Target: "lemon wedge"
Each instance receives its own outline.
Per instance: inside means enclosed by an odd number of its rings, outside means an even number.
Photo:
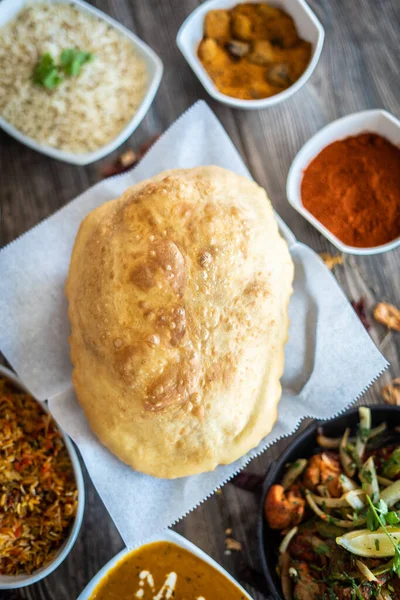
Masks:
[[[342,536],[336,538],[336,543],[353,554],[364,557],[378,558],[394,556],[395,550],[393,543],[396,544],[400,543],[400,528],[392,526],[386,528],[392,539],[392,542],[382,528],[375,531],[371,531],[367,529],[358,530],[350,532]]]

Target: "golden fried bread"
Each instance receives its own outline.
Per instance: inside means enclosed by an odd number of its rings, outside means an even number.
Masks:
[[[270,203],[263,189],[253,182],[222,168],[210,166],[191,169],[168,171],[130,188],[118,199],[104,204],[89,214],[81,225],[74,245],[67,284],[72,333],[70,339],[74,387],[92,429],[106,447],[136,470],[162,478],[173,478],[211,470],[220,464],[231,463],[257,445],[271,429],[276,419],[288,326],[288,303],[292,288],[293,266],[286,243],[280,236]]]

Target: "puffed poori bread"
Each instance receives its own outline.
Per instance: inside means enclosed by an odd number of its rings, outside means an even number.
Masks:
[[[263,189],[254,182],[219,167],[210,166],[169,171],[129,188],[119,199],[104,204],[89,214],[82,223],[74,245],[67,284],[72,333],[70,339],[74,387],[91,427],[104,445],[134,469],[157,477],[172,478],[213,470],[217,465],[231,463],[257,445],[273,426],[281,393],[280,378],[283,372],[284,348],[288,332],[288,305],[292,288],[293,266],[286,243],[280,236],[270,203]]]

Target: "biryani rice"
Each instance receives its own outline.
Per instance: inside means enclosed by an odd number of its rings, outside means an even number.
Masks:
[[[68,536],[77,511],[78,495],[72,464],[60,432],[51,416],[42,409],[30,395],[17,389],[6,379],[0,377],[0,575],[29,574],[51,562],[56,553]]]
[[[73,5],[57,3],[33,3],[18,13],[15,19],[0,29],[0,115],[23,133],[43,145],[77,153],[94,151],[112,141],[135,115],[142,101],[148,86],[148,76],[145,63],[138,55],[131,40],[106,22]],[[79,76],[66,77],[55,89],[50,90],[33,83],[32,78],[34,67],[45,53],[50,53],[57,64],[64,49],[73,49],[91,53],[94,59],[83,66]]]

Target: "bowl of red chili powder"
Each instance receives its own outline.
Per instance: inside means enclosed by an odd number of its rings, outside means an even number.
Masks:
[[[287,181],[287,196],[291,205],[342,252],[353,254],[375,254],[387,251],[400,245],[400,121],[384,110],[368,110],[349,115],[333,122],[325,127],[309,140],[298,153],[290,169]]]

